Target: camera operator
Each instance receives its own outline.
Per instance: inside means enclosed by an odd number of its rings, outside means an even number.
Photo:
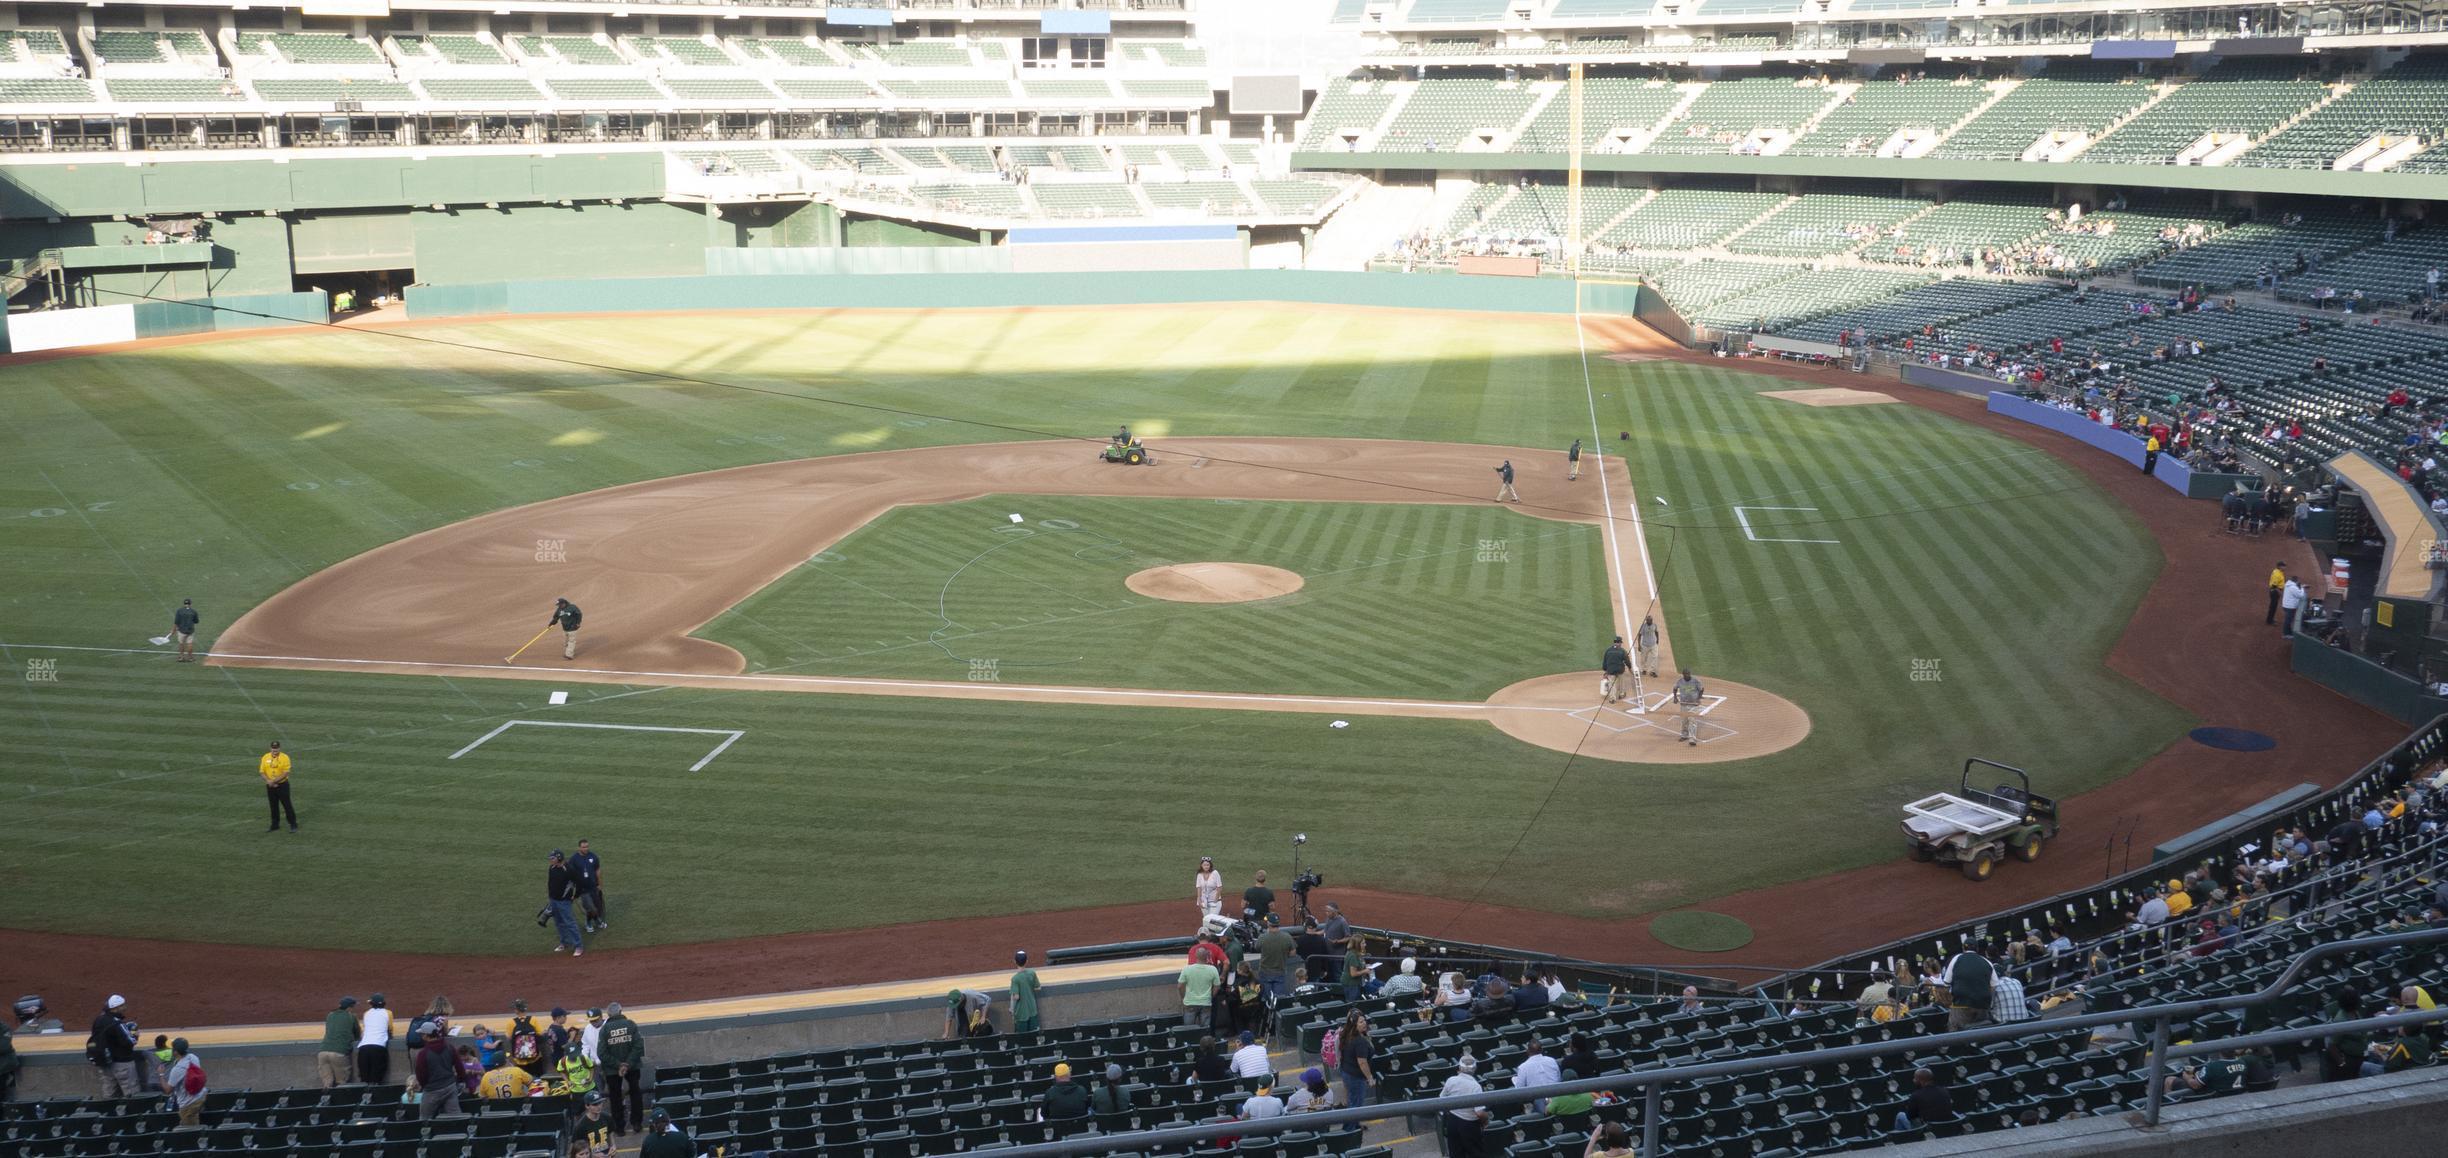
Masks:
[[[1264,922],[1272,916],[1271,909],[1275,899],[1275,892],[1267,886],[1267,874],[1261,870],[1255,873],[1253,885],[1244,892],[1244,907],[1253,913],[1255,919]]]

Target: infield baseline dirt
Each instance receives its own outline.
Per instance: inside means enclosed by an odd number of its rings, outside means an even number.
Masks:
[[[2224,754],[2180,739],[2117,782],[2066,801],[2070,832],[2037,864],[2017,864],[1980,886],[1905,859],[1716,899],[1706,906],[1749,922],[1757,938],[1734,958],[1751,966],[1800,966],[2093,882],[2104,870],[2103,833],[2130,823],[2142,848],[2302,781],[2333,786],[2403,735],[2393,722],[2292,676],[2278,634],[2251,616],[2264,607],[2262,579],[2277,556],[2311,566],[2311,550],[2297,541],[2233,539],[2220,532],[2210,509],[2069,438],[1988,414],[1978,399],[1761,360],[1730,367],[1823,387],[1873,390],[2052,453],[2132,509],[2162,546],[2166,563],[2108,658],[2110,667],[2210,722],[2245,725],[2281,740],[2274,751]],[[317,1016],[336,994],[378,988],[411,993],[446,992],[486,1008],[515,995],[650,1003],[732,993],[764,993],[974,970],[1007,959],[1009,948],[1113,942],[1180,930],[1190,909],[1183,900],[597,953],[577,962],[552,956],[458,957],[180,943],[0,930],[0,960],[12,962],[11,981],[41,988],[55,1009],[81,1016],[114,990],[139,992],[149,1025],[292,1021]],[[1599,921],[1436,898],[1337,887],[1327,891],[1361,924],[1541,949],[1610,961],[1704,967],[1718,959],[1665,948],[1646,933],[1647,918]],[[1591,320],[1592,349],[1726,367],[1726,361],[1688,353],[1630,320]]]

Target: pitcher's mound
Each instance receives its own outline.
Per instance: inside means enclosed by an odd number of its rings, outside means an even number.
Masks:
[[[1885,393],[1848,388],[1820,388],[1761,392],[1762,396],[1784,400],[1810,406],[1844,406],[1893,403],[1897,400]]]
[[[1124,582],[1133,591],[1152,598],[1191,603],[1232,603],[1262,600],[1298,592],[1305,582],[1299,574],[1271,566],[1226,562],[1195,562],[1151,568],[1131,574]]]

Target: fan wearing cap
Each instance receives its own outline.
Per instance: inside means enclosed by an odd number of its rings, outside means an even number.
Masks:
[[[350,1056],[359,1032],[356,997],[344,996],[326,1016],[324,1033],[315,1058],[320,1089],[332,1089],[351,1080]]]
[[[1265,1047],[1257,1042],[1253,1032],[1244,1030],[1238,1036],[1238,1047],[1232,1055],[1230,1064],[1233,1076],[1245,1079],[1271,1076],[1274,1070]]]
[[[1483,1134],[1490,1113],[1483,1105],[1452,1109],[1439,1116],[1445,1128],[1448,1158],[1483,1158]],[[1477,1060],[1472,1054],[1464,1053],[1457,1060],[1455,1074],[1447,1079],[1440,1090],[1440,1097],[1461,1097],[1484,1093],[1484,1088],[1476,1076]]]
[[[87,1059],[98,1068],[103,1098],[135,1097],[147,1091],[140,1090],[136,1072],[136,1023],[126,1016],[127,999],[115,994],[108,997],[105,1010],[94,1018],[86,1047]]]
[[[369,1007],[362,1016],[355,1054],[358,1081],[368,1085],[383,1085],[387,1077],[393,1017],[384,994],[376,993],[369,997]]]
[[[1068,1136],[1087,1121],[1090,1111],[1090,1094],[1084,1087],[1073,1081],[1071,1067],[1066,1063],[1059,1063],[1053,1067],[1053,1082],[1040,1097],[1039,1119],[1048,1124],[1057,1137]]]
[[[548,858],[547,907],[559,938],[553,952],[569,951],[573,957],[583,956],[583,944],[572,905],[577,896],[576,878],[567,867],[563,850],[553,849]]]
[[[564,659],[571,659],[575,656],[576,639],[582,620],[582,613],[578,606],[566,598],[557,598],[547,627],[558,626],[564,631]]]
[[[692,1142],[672,1121],[670,1113],[662,1107],[656,1107],[648,1113],[645,1137],[638,1152],[638,1158],[696,1158],[697,1151]]]
[[[1028,966],[1028,953],[1024,950],[1015,950],[1014,955],[1015,969],[1009,980],[1008,987],[1014,1033],[1034,1033],[1042,1026],[1039,999],[1040,982],[1037,973]]]
[[[606,1113],[606,1100],[602,1091],[589,1091],[582,1099],[584,1110],[575,1125],[576,1140],[572,1150],[576,1158],[611,1158],[616,1153],[614,1124]]]

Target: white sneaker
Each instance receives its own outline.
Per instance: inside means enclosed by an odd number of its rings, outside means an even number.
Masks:
[[[584,952],[582,948],[580,949],[573,950],[572,954],[573,958],[578,957],[582,957]]]

